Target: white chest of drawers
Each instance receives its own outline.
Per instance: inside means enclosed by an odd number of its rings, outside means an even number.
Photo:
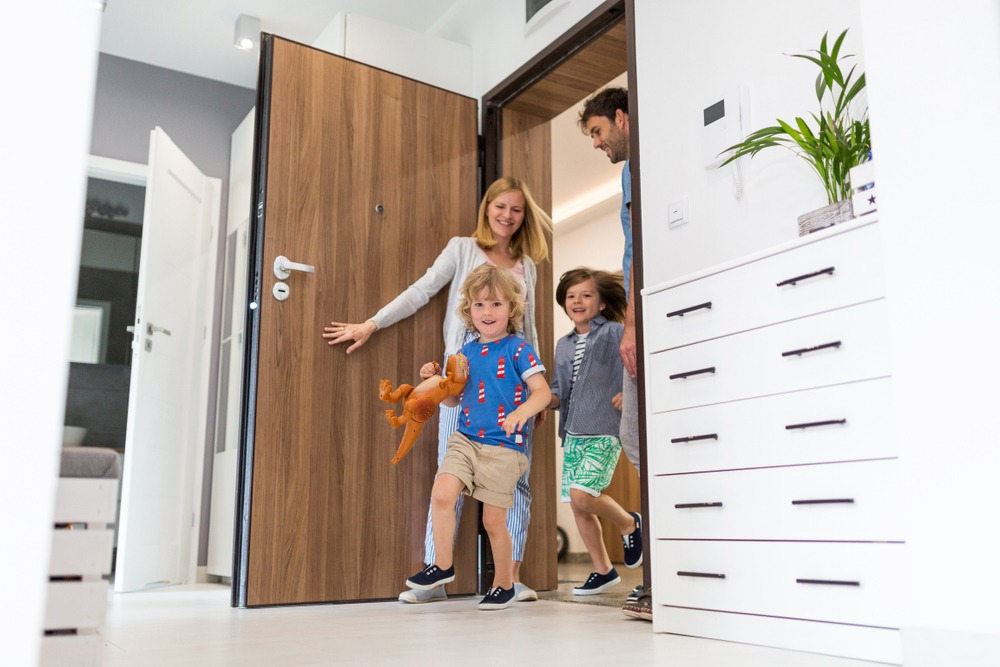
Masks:
[[[890,421],[891,377],[878,227],[873,223],[855,222],[644,291],[647,457],[654,615],[654,631],[722,639],[900,664],[902,525],[897,454]]]

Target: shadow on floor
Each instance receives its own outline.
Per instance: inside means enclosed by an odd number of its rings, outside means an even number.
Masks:
[[[614,565],[622,580],[621,583],[602,593],[596,595],[584,596],[573,595],[573,588],[582,584],[590,574],[592,565],[588,559],[582,562],[560,562],[558,566],[558,589],[553,591],[539,591],[539,600],[559,601],[603,606],[620,607],[624,604],[626,598],[635,586],[642,583],[643,568],[629,569],[622,564]]]

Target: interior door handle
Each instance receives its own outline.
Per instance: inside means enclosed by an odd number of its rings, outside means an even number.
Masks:
[[[163,333],[169,337],[172,333],[164,327],[156,326],[151,323],[147,323],[146,330],[147,334],[151,336],[155,333]]]
[[[299,271],[309,273],[315,273],[315,267],[310,265],[290,261],[286,256],[279,256],[275,258],[273,267],[275,276],[282,280],[286,279],[291,275],[291,271]]]

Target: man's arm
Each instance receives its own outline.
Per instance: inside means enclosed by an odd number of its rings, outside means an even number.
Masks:
[[[627,371],[632,378],[637,378],[635,318],[634,305],[634,273],[633,269],[634,259],[631,259],[629,267],[629,289],[627,297],[627,306],[625,316],[624,330],[620,346],[620,353]],[[631,233],[631,218],[629,205],[629,225]]]

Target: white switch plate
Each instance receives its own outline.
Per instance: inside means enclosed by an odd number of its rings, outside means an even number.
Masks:
[[[669,202],[667,219],[669,228],[674,228],[680,226],[689,222],[688,213],[688,199],[685,197],[680,199]]]

